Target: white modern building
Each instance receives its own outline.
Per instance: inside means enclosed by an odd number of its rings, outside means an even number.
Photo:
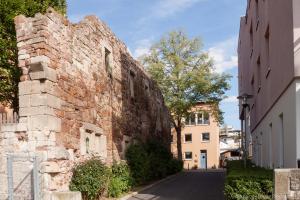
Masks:
[[[248,0],[246,15],[241,18],[238,49],[239,65],[239,95],[248,94],[253,96],[247,100],[247,105],[242,106],[242,102],[240,102],[240,116],[244,130],[247,139],[246,146],[253,161],[260,166],[272,168],[290,168],[299,167],[300,153],[300,0]]]

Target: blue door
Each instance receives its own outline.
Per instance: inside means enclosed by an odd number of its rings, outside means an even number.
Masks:
[[[206,169],[207,167],[207,151],[205,150],[201,150],[200,153],[200,168],[202,169]]]

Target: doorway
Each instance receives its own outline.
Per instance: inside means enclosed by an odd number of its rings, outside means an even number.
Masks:
[[[201,150],[200,153],[200,168],[203,169],[207,169],[207,150]]]

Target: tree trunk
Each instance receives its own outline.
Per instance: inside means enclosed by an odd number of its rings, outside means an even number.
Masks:
[[[180,124],[175,130],[176,130],[177,136],[177,147],[178,159],[181,160],[182,160],[182,151],[181,136],[181,130],[182,128]]]

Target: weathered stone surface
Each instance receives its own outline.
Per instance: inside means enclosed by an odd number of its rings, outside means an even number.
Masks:
[[[274,172],[274,200],[296,200],[300,199],[300,169],[275,169]]]
[[[128,145],[135,141],[144,141],[148,138],[156,138],[168,145],[170,141],[170,126],[168,110],[164,104],[162,95],[155,83],[148,75],[140,64],[131,57],[125,45],[112,32],[105,23],[93,16],[89,16],[77,24],[73,24],[50,8],[46,15],[38,14],[31,18],[20,16],[15,18],[16,28],[19,65],[22,71],[21,82],[19,83],[20,115],[19,123],[0,127],[0,162],[4,162],[4,155],[8,153],[25,153],[29,156],[38,156],[41,199],[80,199],[78,194],[72,195],[68,193],[51,193],[53,192],[68,191],[74,165],[98,155],[104,163],[110,164],[124,158],[124,153]],[[19,181],[24,174],[21,161],[18,166],[20,169],[16,175]],[[6,166],[0,172],[0,176],[6,176]],[[8,194],[0,186],[0,194]]]
[[[81,197],[81,193],[79,192],[54,192],[53,191],[51,200],[79,200],[83,199]]]

